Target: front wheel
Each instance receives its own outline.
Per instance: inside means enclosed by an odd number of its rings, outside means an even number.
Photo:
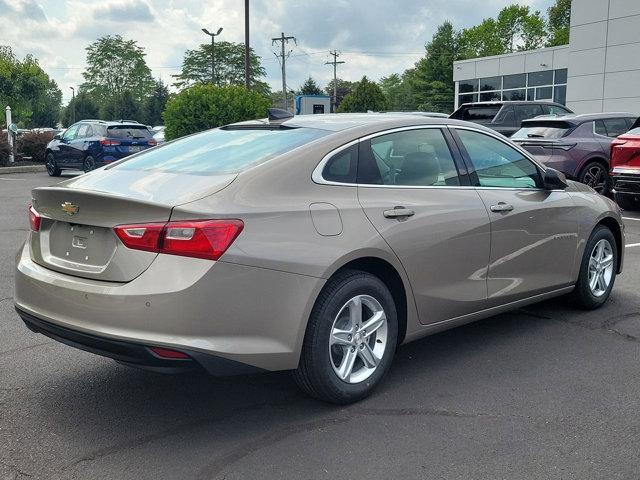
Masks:
[[[386,286],[379,278],[363,271],[346,271],[329,281],[315,305],[307,328],[298,369],[294,373],[294,378],[299,387],[311,396],[331,403],[348,404],[368,396],[379,383],[388,370],[395,352],[398,332],[397,313],[393,297]]]
[[[589,186],[602,195],[607,195],[611,191],[612,183],[606,167],[602,163],[595,161],[589,163],[583,168],[578,177],[578,181]]]
[[[60,176],[61,170],[57,165],[54,155],[51,152],[46,155],[45,163],[46,169],[49,176],[56,177]]]
[[[581,265],[578,281],[571,295],[571,301],[577,307],[589,310],[601,307],[608,299],[612,290],[617,273],[618,259],[617,245],[614,236],[609,228],[599,225],[593,232],[585,248]]]

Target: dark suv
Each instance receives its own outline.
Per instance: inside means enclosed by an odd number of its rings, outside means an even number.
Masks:
[[[637,117],[630,113],[598,113],[595,114],[540,117],[524,121],[521,129],[512,136],[511,140],[528,150],[540,162],[564,173],[567,177],[577,180],[590,186],[600,193],[608,194],[613,186],[609,175],[611,144],[614,139],[630,129]]]
[[[84,120],[70,126],[67,130],[56,135],[46,148],[46,168],[50,176],[59,176],[63,169],[80,169],[87,172],[156,145],[157,143],[148,127],[134,121],[118,121]]]
[[[520,128],[522,121],[542,115],[564,115],[574,113],[566,107],[558,103],[541,101],[493,101],[491,102],[477,102],[464,104],[451,114],[450,118],[478,123],[509,137]]]

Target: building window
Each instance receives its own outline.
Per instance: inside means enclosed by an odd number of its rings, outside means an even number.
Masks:
[[[458,82],[459,93],[458,100],[458,105],[465,103],[481,101],[519,101],[552,100],[561,104],[566,104],[566,86],[568,73],[566,68],[528,73],[463,80]]]

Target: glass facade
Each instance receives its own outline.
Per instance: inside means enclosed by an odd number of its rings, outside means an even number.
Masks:
[[[486,101],[551,100],[564,105],[566,100],[567,69],[532,72],[527,74],[518,74],[458,81],[459,86],[458,105],[471,102]]]

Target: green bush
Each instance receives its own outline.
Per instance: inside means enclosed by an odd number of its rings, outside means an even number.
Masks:
[[[9,163],[9,158],[11,151],[11,149],[9,145],[6,137],[6,133],[0,132],[0,166],[7,166]]]
[[[355,112],[382,111],[387,109],[387,98],[378,84],[369,80],[364,76],[360,82],[356,83],[352,92],[345,96],[338,108],[338,112]]]
[[[209,84],[199,84],[184,90],[169,100],[163,114],[164,122],[166,128],[165,133],[167,140],[236,122],[266,117],[271,102],[256,91],[248,91],[242,86],[227,86],[219,87]]]
[[[53,139],[53,132],[44,132],[40,133],[30,132],[22,135],[18,136],[16,144],[17,153],[21,158],[30,157],[32,161],[45,163],[45,153],[47,144]]]

